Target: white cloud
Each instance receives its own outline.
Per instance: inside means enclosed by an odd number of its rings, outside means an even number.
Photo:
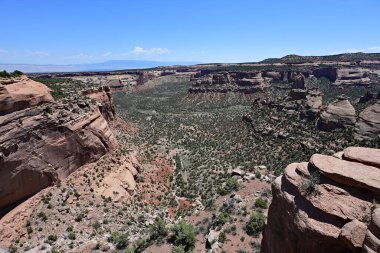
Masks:
[[[143,47],[137,46],[135,48],[129,52],[130,54],[138,56],[145,55],[157,55],[168,54],[172,52],[167,48],[154,48],[144,49]]]
[[[0,49],[0,54],[6,54],[10,52],[4,49]]]
[[[46,57],[50,56],[50,54],[46,52],[42,51],[29,51],[28,54],[29,56],[36,57]]]
[[[359,49],[354,48],[346,49],[334,52],[332,53],[335,54],[352,53],[362,52],[365,53],[371,53],[380,52],[380,46],[374,46],[370,47]]]

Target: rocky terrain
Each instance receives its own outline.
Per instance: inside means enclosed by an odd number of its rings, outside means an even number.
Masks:
[[[115,150],[117,144],[115,138],[102,114],[112,102],[112,98],[108,96],[104,97],[105,91],[92,91],[88,93],[95,102],[83,100],[74,100],[70,103],[62,103],[62,101],[54,101],[49,88],[42,84],[31,80],[24,76],[0,79],[1,100],[6,102],[1,107],[2,116],[0,116],[0,152],[1,156],[0,163],[0,179],[2,183],[0,190],[0,209],[5,211],[14,205],[37,193],[47,187],[57,184],[83,165],[97,160],[104,155]],[[112,115],[115,113],[111,111],[103,114]]]
[[[330,156],[316,154],[311,157],[309,163],[293,163],[287,166],[283,175],[277,178],[272,185],[273,200],[269,210],[267,223],[264,230],[261,252],[379,252],[380,246],[378,197],[380,190],[379,178],[380,158],[380,149],[353,147],[348,147],[343,151]]]
[[[380,84],[378,55],[353,55],[326,57],[306,57],[292,56],[255,63],[229,64],[209,64],[181,67],[164,67],[152,69],[104,72],[33,74],[27,77],[18,72],[11,74],[0,72],[0,201],[0,252],[184,252],[314,252],[378,252],[377,213],[379,155],[380,141]],[[309,159],[310,163],[297,163]]]

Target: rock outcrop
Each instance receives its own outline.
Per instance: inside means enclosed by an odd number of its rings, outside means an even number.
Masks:
[[[292,163],[285,170],[284,175],[277,178],[272,185],[273,199],[269,209],[267,223],[264,228],[261,252],[266,253],[272,253],[285,252],[289,253],[304,252],[313,253],[334,252],[338,253],[355,252],[379,252],[380,246],[380,209],[374,201],[380,195],[380,150],[356,147],[350,147],[343,151],[342,159],[337,156],[313,155],[308,163]]]
[[[312,74],[316,77],[319,78],[324,77],[328,79],[332,82],[335,82],[337,78],[337,69],[332,67],[325,67],[323,68],[318,68],[314,70]]]
[[[337,72],[337,78],[335,82],[335,84],[340,85],[364,85],[369,84],[370,80],[369,75],[368,77],[368,72],[361,69],[338,69]]]
[[[309,120],[314,120],[319,114],[320,113],[323,102],[322,94],[317,90],[309,90],[307,93],[306,98],[303,103],[303,105],[301,113],[302,118],[305,118]]]
[[[76,103],[61,104],[52,101],[48,88],[41,83],[31,82],[34,86],[41,88],[33,92],[30,100],[24,104],[29,106],[22,109],[18,106],[14,112],[0,116],[0,183],[0,209],[4,208],[23,200],[28,197],[66,177],[81,166],[89,162],[95,161],[108,152],[112,151],[116,146],[116,140],[108,126],[107,122],[96,105],[83,101]],[[43,105],[36,101],[45,101]],[[9,97],[15,97],[11,92]],[[42,91],[42,95],[39,95],[38,91]],[[34,99],[39,97],[43,99]]]
[[[380,101],[377,101],[376,103],[368,107],[362,111],[359,115],[358,121],[357,122],[355,126],[355,138],[360,140],[367,139],[372,139],[379,138],[380,130]]]
[[[295,89],[305,89],[305,77],[301,74],[299,74],[294,77],[294,81],[292,85],[292,88]]]
[[[24,109],[29,107],[38,105],[44,103],[53,101],[53,97],[51,96],[49,88],[42,84],[29,79],[25,75],[20,77],[10,78],[0,78],[0,115],[5,115],[5,114]]]
[[[114,106],[111,92],[109,87],[107,86],[102,86],[97,89],[90,89],[82,92],[84,93],[83,94],[92,99],[96,101],[98,104],[99,109],[103,116],[107,121],[111,121],[115,119],[115,115],[116,115]]]
[[[324,77],[335,83],[337,85],[365,85],[369,84],[370,80],[369,76],[367,71],[359,68],[342,68],[328,67],[324,67],[322,68],[318,68],[314,70],[313,71],[313,75],[318,78]]]
[[[351,126],[355,125],[356,119],[356,113],[355,109],[352,105],[347,99],[343,98],[339,98],[339,99],[328,105],[326,110],[322,113],[318,122],[318,128],[325,131],[330,131],[336,128],[345,127],[351,125]]]

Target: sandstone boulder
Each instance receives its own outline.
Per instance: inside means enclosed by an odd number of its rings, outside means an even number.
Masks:
[[[375,167],[369,166],[359,163],[342,160],[334,157],[318,154],[314,154],[310,160],[310,164],[314,166],[321,173],[326,177],[331,179],[339,183],[352,186],[358,188],[366,189],[378,194],[380,193],[380,170]]]
[[[347,161],[344,154],[341,159],[324,155],[313,155],[308,163],[295,163],[288,166],[284,171],[284,175],[277,178],[272,185],[273,200],[269,208],[267,222],[264,226],[261,253],[276,253],[280,252],[295,253],[301,252],[316,253],[336,252],[340,253],[353,252],[379,252],[380,246],[380,209],[374,209],[373,198],[380,193],[380,172],[379,168],[360,163],[363,161],[367,163],[374,160],[368,157],[358,158],[363,150],[357,151],[354,147],[343,151],[359,162]],[[380,151],[370,150],[374,154]]]
[[[305,89],[305,77],[301,74],[294,76],[294,83],[292,85],[292,89]]]
[[[357,162],[368,165],[380,168],[380,150],[378,149],[373,148],[355,147],[349,147],[344,150],[343,155],[345,160],[347,160]]]
[[[373,139],[377,138],[380,133],[380,101],[379,101],[374,104],[368,107],[362,111],[359,115],[358,121],[357,122],[355,126],[355,138],[360,140],[367,139]]]
[[[44,103],[53,101],[53,98],[50,93],[51,90],[49,88],[42,84],[29,79],[25,76],[20,77],[8,79],[0,78],[0,115],[2,115],[34,106]]]
[[[320,116],[318,123],[318,129],[325,131],[330,131],[336,128],[345,127],[350,125],[354,125],[356,121],[356,113],[355,109],[349,101],[349,100],[341,98],[335,101],[327,106],[327,109]]]
[[[363,253],[371,253],[380,252],[380,208],[377,208],[373,211],[372,216],[371,222],[369,225],[365,238],[363,248]]]
[[[306,98],[303,102],[303,108],[301,113],[301,117],[309,120],[313,120],[319,115],[322,105],[322,97],[321,93],[317,90],[309,90],[306,96]]]
[[[352,252],[357,252],[357,253],[361,252],[367,229],[367,226],[363,223],[357,220],[353,220],[343,226],[341,231],[340,236],[346,243],[351,249]]]

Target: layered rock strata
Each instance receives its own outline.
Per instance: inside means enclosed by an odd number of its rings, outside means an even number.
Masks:
[[[21,87],[15,92],[19,95],[18,90],[22,90],[24,107],[13,106],[11,112],[0,117],[0,183],[0,209],[4,208],[23,200],[44,188],[63,179],[84,164],[97,160],[103,155],[113,150],[116,146],[116,141],[106,121],[98,107],[90,102],[82,101],[75,103],[62,104],[54,102],[47,87],[40,83],[29,81],[30,85],[41,88],[37,90]],[[8,97],[17,97],[11,91]],[[113,111],[108,113],[113,116]]]
[[[303,252],[314,253],[333,252],[337,253],[356,252],[379,252],[380,246],[380,235],[379,231],[380,209],[376,203],[380,193],[380,150],[367,148],[351,147],[334,156],[329,156],[316,154],[312,156],[309,163],[292,163],[285,170],[284,175],[277,178],[272,185],[273,200],[270,206],[267,221],[263,233],[263,238],[261,252],[266,253],[274,253],[285,252],[290,253]]]

